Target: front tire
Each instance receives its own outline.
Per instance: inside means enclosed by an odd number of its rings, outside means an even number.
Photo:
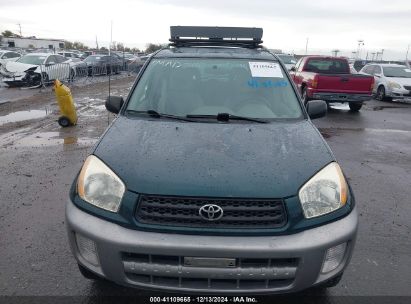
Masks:
[[[46,86],[50,84],[50,82],[49,77],[47,73],[43,72],[42,75],[42,79],[41,81],[43,82],[42,85]]]
[[[70,69],[69,80],[71,82],[73,82],[75,78],[75,76],[76,74],[74,69]]]
[[[349,103],[349,107],[351,111],[358,112],[361,108],[363,104],[361,103]]]
[[[376,99],[380,101],[390,101],[393,99],[391,98],[386,96],[386,94],[385,87],[383,86],[379,86],[377,90]]]

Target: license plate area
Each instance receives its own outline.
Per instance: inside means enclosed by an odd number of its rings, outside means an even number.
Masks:
[[[184,257],[184,266],[188,267],[192,267],[225,268],[235,268],[236,266],[236,259],[234,258],[217,258],[197,257]]]

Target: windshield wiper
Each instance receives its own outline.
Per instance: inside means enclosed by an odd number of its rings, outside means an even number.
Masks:
[[[196,121],[185,117],[169,114],[158,113],[157,111],[153,110],[131,110],[130,109],[126,110],[126,113],[146,114],[147,114],[152,117],[157,118],[163,118],[161,117],[172,119],[191,122],[196,122]]]
[[[215,118],[219,121],[222,121],[227,122],[230,120],[239,120],[250,121],[260,123],[268,123],[269,121],[261,119],[248,117],[242,116],[238,116],[227,113],[219,113],[216,115],[195,115],[195,114],[185,116],[188,118]]]

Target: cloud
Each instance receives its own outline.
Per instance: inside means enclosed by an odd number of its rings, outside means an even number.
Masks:
[[[113,40],[132,46],[143,46],[149,42],[167,42],[169,37],[169,25],[244,26],[256,26],[264,28],[264,43],[267,47],[299,52],[305,48],[306,37],[310,38],[309,49],[317,51],[329,52],[334,49],[346,50],[347,55],[357,49],[357,39],[365,39],[364,51],[374,51],[383,48],[390,52],[397,52],[396,57],[405,50],[411,39],[409,32],[411,25],[411,2],[407,0],[374,1],[370,0],[347,0],[343,1],[313,0],[274,1],[262,0],[210,0],[206,1],[186,0],[133,0],[103,1],[62,0],[58,1],[46,0],[22,0],[16,1],[0,0],[0,30],[9,29],[16,32],[18,28],[17,23],[21,23],[23,35],[34,35],[38,37],[51,37],[88,42],[94,41],[97,35],[100,44],[107,44],[110,39],[110,21],[113,20]]]

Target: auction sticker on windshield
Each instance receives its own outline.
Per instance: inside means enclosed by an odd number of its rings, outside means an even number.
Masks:
[[[283,75],[279,64],[274,62],[249,62],[251,73],[253,77],[276,77],[283,78]]]

